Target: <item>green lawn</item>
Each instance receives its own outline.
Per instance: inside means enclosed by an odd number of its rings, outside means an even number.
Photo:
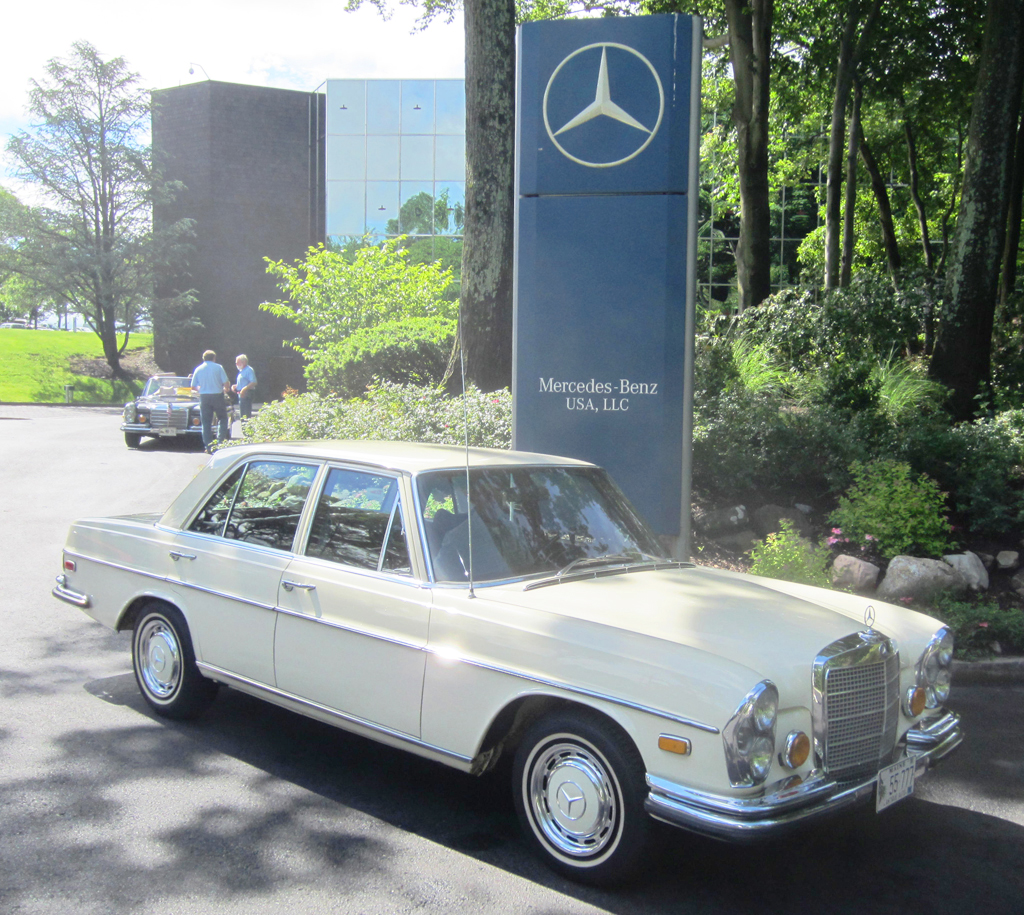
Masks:
[[[70,357],[102,357],[102,349],[99,339],[94,333],[13,329],[0,329],[0,402],[62,403],[65,399],[64,385],[75,384],[75,402],[92,403],[123,403],[134,396],[124,383],[73,374],[68,366]],[[128,351],[152,348],[152,334],[132,334]]]

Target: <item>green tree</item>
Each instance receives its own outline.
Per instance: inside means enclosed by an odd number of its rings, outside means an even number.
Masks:
[[[163,183],[145,143],[149,128],[150,97],[122,57],[104,61],[90,44],[77,41],[66,59],[54,58],[47,64],[45,78],[30,81],[29,110],[36,122],[30,131],[19,131],[7,143],[17,177],[38,187],[49,206],[21,209],[18,215],[18,244],[3,248],[3,267],[20,274],[54,300],[64,302],[87,317],[102,343],[104,355],[115,378],[128,380],[119,362],[136,321],[158,303],[154,290],[161,271],[183,259],[190,223],[183,221],[158,234],[152,231],[152,204],[175,189]]]
[[[944,310],[931,367],[933,378],[952,388],[950,407],[956,419],[970,419],[976,410],[976,395],[989,384],[993,328],[1010,202],[1015,135],[1020,118],[1024,59],[1024,2],[1020,0],[988,0],[984,42],[973,103],[962,194],[954,244],[953,260],[947,273]]]
[[[306,340],[292,341],[290,345],[308,360],[316,358],[317,354],[337,346],[356,330],[410,317],[455,317],[458,306],[445,297],[452,278],[451,271],[436,264],[412,264],[404,244],[407,236],[397,236],[378,246],[366,245],[349,252],[351,256],[319,246],[309,248],[306,259],[292,264],[267,259],[267,272],[276,277],[288,300],[261,304],[262,309],[296,323],[303,331]]]

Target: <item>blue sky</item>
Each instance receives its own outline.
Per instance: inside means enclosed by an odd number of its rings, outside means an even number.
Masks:
[[[67,55],[74,40],[87,40],[105,57],[124,56],[145,87],[164,88],[207,78],[218,80],[311,91],[327,78],[461,78],[464,74],[464,39],[461,13],[450,24],[439,20],[423,31],[414,31],[418,17],[416,9],[395,4],[395,12],[387,22],[371,6],[353,13],[345,12],[345,0],[177,0],[171,5],[147,0],[56,0],[42,5],[21,1],[4,10],[5,51],[0,57],[0,147],[11,133],[30,124],[25,110],[30,79],[42,77],[47,60]],[[4,160],[0,183],[22,196],[25,190],[8,177]]]

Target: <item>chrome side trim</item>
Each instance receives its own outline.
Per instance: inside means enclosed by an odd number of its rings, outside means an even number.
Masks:
[[[278,606],[277,610],[279,614],[288,616],[342,631],[419,651],[430,651],[425,645],[407,641],[342,624],[336,621],[313,616],[307,613]]]
[[[517,678],[570,693],[585,696],[635,710],[716,735],[720,733],[720,728],[663,710],[563,682],[539,677],[519,671],[456,655],[454,656],[430,646],[427,650],[431,653],[439,654],[447,661],[455,661]]]
[[[243,688],[246,692],[279,704],[283,700],[345,724],[377,733],[398,742],[409,745],[435,756],[440,757],[468,766],[472,762],[472,758],[428,743],[404,733],[334,709],[301,697],[199,661],[196,666],[212,679]]]
[[[56,578],[56,586],[52,589],[51,594],[59,599],[83,609],[88,609],[91,605],[90,596],[67,587],[66,575],[58,575]]]
[[[196,585],[176,579],[113,562],[92,557],[66,550],[67,555],[118,570],[128,572],[149,579],[228,599],[244,604],[271,611],[276,609],[275,605],[270,605]]]

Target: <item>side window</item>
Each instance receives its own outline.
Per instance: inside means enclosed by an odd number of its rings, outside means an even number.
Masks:
[[[398,479],[370,473],[334,468],[329,473],[314,516],[306,549],[306,555],[369,570],[382,570],[410,574],[409,556],[398,498]]]
[[[224,533],[225,538],[262,545],[273,549],[290,550],[305,502],[318,468],[314,466],[274,461],[255,461],[248,464],[238,489]]]
[[[240,467],[226,479],[211,497],[189,526],[188,530],[200,533],[222,536],[227,518],[234,500],[243,472],[244,467]]]

